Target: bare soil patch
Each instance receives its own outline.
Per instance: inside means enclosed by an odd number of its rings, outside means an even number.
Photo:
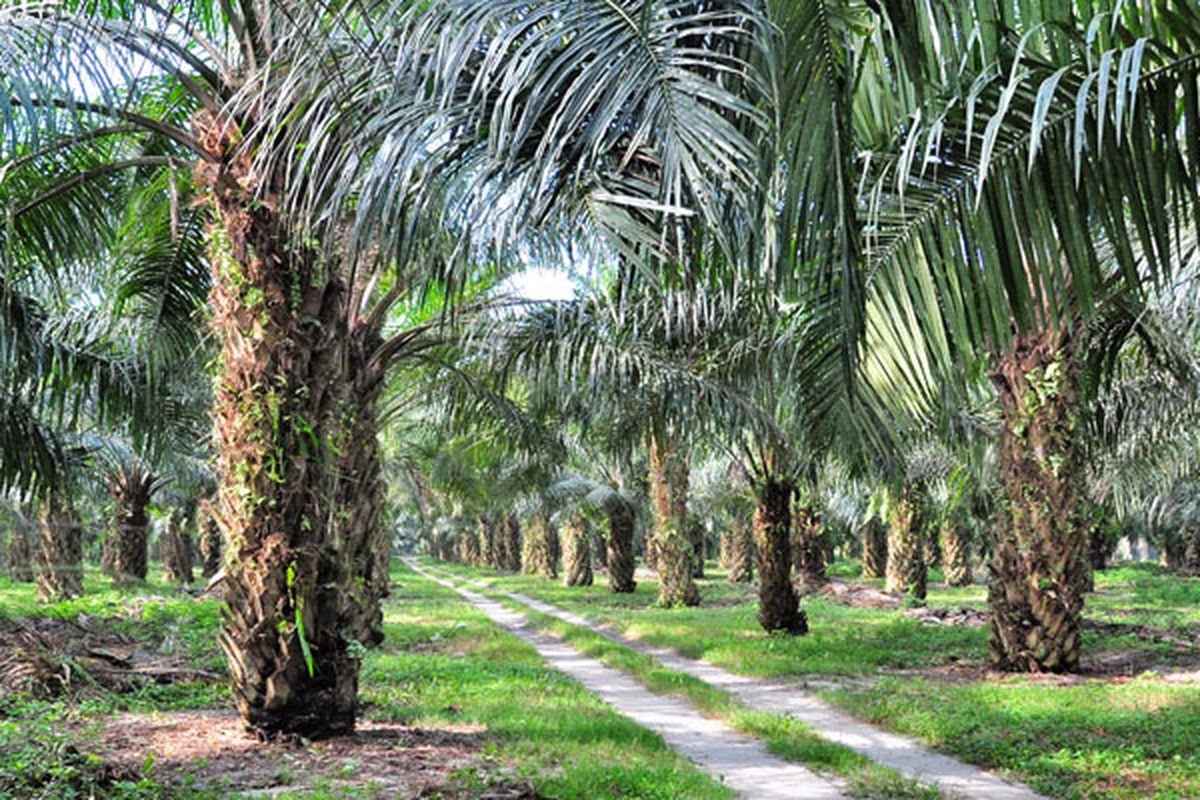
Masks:
[[[141,767],[152,753],[155,773],[161,779],[180,780],[190,778],[196,786],[259,793],[267,797],[276,791],[304,789],[322,781],[341,786],[375,790],[380,798],[468,797],[498,800],[531,800],[539,796],[528,783],[503,777],[501,768],[481,754],[485,739],[482,729],[469,727],[415,728],[399,723],[360,720],[356,734],[316,742],[264,743],[245,731],[237,715],[225,710],[150,714],[127,714],[115,718],[101,730],[94,751],[117,769]]]

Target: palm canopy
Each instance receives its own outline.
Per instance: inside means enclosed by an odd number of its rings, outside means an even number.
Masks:
[[[1029,11],[1026,4],[996,3],[944,7],[932,16],[925,45],[942,80],[938,95],[912,107],[894,130],[889,146],[864,152],[865,257],[871,297],[923,326],[929,364],[937,378],[952,385],[963,364],[1003,349],[1017,331],[1069,329],[1118,298],[1135,299],[1145,286],[1169,280],[1180,248],[1189,246],[1196,208],[1197,58],[1195,44],[1200,18],[1187,6],[1094,3]]]

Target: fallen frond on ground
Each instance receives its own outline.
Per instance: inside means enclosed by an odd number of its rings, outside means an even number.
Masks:
[[[30,694],[42,698],[84,695],[102,690],[120,693],[134,691],[148,684],[187,683],[222,680],[223,675],[191,666],[185,653],[165,653],[146,648],[147,644],[111,630],[101,620],[82,614],[73,620],[54,617],[27,617],[0,621],[0,685],[6,692]]]

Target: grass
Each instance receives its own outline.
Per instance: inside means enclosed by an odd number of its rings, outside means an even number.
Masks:
[[[455,594],[405,569],[388,605],[387,641],[367,662],[362,680],[364,697],[372,706],[369,717],[401,720],[412,725],[476,725],[487,731],[489,755],[507,760],[544,795],[561,798],[733,798],[733,792],[718,785],[665,745],[660,737],[621,717],[575,682],[545,665],[534,649],[500,629]]]
[[[76,698],[42,699],[20,694],[0,694],[0,798],[119,798],[123,800],[160,800],[166,798],[213,800],[225,796],[223,792],[201,790],[187,785],[176,787],[155,780],[150,763],[133,779],[112,780],[103,761],[88,751],[88,742],[103,718],[121,712],[183,711],[214,707],[228,702],[225,687],[208,682],[161,685],[151,684],[131,693],[92,691]],[[97,571],[89,570],[84,577],[85,593],[81,598],[52,604],[37,603],[32,583],[14,583],[0,577],[0,620],[39,616],[73,620],[90,618],[159,652],[182,652],[196,668],[223,672],[223,661],[215,647],[215,630],[219,620],[219,604],[213,599],[194,599],[163,583],[159,575],[137,588],[117,589]]]
[[[485,594],[528,617],[536,628],[558,635],[577,650],[610,666],[627,672],[653,692],[686,698],[704,714],[722,720],[735,729],[763,740],[768,750],[787,760],[803,764],[820,773],[832,774],[847,779],[852,796],[885,800],[935,800],[941,796],[937,790],[905,778],[894,771],[875,764],[847,747],[824,740],[801,722],[785,716],[752,710],[727,692],[713,687],[694,677],[669,670],[652,657],[579,626],[570,624],[532,609],[494,592],[484,590]]]
[[[757,629],[752,588],[725,584],[718,573],[701,583],[704,605],[697,609],[662,609],[655,605],[656,585],[642,580],[633,595],[612,595],[605,586],[573,588],[527,576],[498,576],[486,570],[445,565],[458,574],[486,578],[505,589],[522,592],[610,625],[614,630],[747,675],[829,681],[843,688],[823,689],[822,695],[862,718],[909,735],[957,757],[1023,780],[1048,796],[1066,798],[1200,798],[1200,686],[1171,684],[1152,673],[1121,678],[1064,681],[1018,676],[981,680],[976,673],[945,680],[931,669],[925,676],[912,672],[958,664],[983,665],[986,659],[986,630],[922,625],[893,610],[855,609],[809,597],[804,603],[813,633],[806,637],[770,637]],[[1099,573],[1096,593],[1088,598],[1089,619],[1196,633],[1200,622],[1200,580],[1179,578],[1151,565],[1131,565]],[[1197,658],[1171,644],[1149,642],[1131,634],[1114,636],[1087,631],[1083,640],[1087,652],[1143,650],[1152,659]],[[984,586],[953,589],[934,584],[929,595],[929,605],[986,607]],[[842,563],[834,573],[856,580],[854,566]]]
[[[985,630],[927,626],[890,611],[849,608],[812,597],[803,603],[811,622],[811,634],[801,637],[770,636],[761,630],[756,620],[756,596],[751,586],[727,584],[719,576],[701,581],[703,604],[696,608],[663,609],[656,605],[657,584],[641,579],[634,594],[614,595],[604,585],[570,588],[532,576],[498,576],[490,571],[458,565],[442,565],[462,575],[496,580],[499,586],[566,607],[582,615],[611,625],[619,632],[654,645],[669,647],[691,657],[700,658],[738,673],[762,677],[788,677],[874,674],[883,670],[943,664],[947,658],[964,660],[983,652],[987,644]]]
[[[465,737],[478,746],[477,765],[451,774],[452,796],[479,796],[493,780],[528,780],[543,796],[561,798],[689,798],[725,800],[734,794],[676,754],[658,737],[617,714],[573,681],[546,666],[533,649],[501,630],[456,595],[401,567],[394,577],[399,582],[385,606],[386,643],[366,656],[360,686],[367,717]],[[101,693],[75,700],[0,695],[0,798],[101,798],[111,800],[211,800],[235,796],[234,787],[200,787],[158,769],[150,758],[136,774],[114,781],[101,760],[88,752],[97,730],[117,711],[165,712],[228,706],[224,686],[199,683],[151,687],[134,695]],[[216,641],[220,605],[214,600],[185,597],[156,581],[132,590],[111,588],[103,577],[88,573],[84,598],[40,607],[33,598],[33,586],[0,581],[0,618],[42,615],[75,619],[82,613],[144,641],[184,648],[202,664],[220,664]],[[384,796],[376,792],[350,789],[326,778],[276,797],[318,800]]]

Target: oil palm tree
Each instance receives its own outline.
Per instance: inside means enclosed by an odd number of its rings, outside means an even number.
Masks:
[[[930,369],[944,389],[984,374],[993,381],[1002,421],[999,456],[1001,494],[990,585],[993,658],[999,666],[1022,670],[1070,671],[1078,667],[1086,538],[1081,425],[1093,382],[1085,378],[1082,326],[1089,319],[1171,275],[1176,241],[1194,224],[1195,196],[1191,132],[1196,126],[1195,12],[1163,4],[1135,8],[1104,2],[1030,10],[1026,3],[946,5],[928,16],[908,43],[925,54],[918,67],[939,94],[916,98],[895,122],[891,144],[865,153],[864,206],[870,223],[864,252],[872,293],[890,307],[912,315],[924,328],[924,348],[910,349],[909,375]],[[950,29],[973,32],[970,37],[948,36]]]
[[[740,107],[716,82],[737,62],[719,48],[696,49],[694,41],[744,36],[738,9],[654,13],[661,4],[562,3],[536,10],[517,2],[298,6],[274,2],[157,4],[137,1],[6,7],[0,16],[5,125],[16,157],[29,164],[61,159],[61,191],[32,197],[17,209],[23,229],[49,219],[56,229],[86,230],[87,208],[69,202],[81,189],[117,173],[139,170],[191,182],[213,218],[209,239],[213,271],[212,324],[223,354],[214,402],[214,439],[220,483],[214,513],[229,545],[227,618],[222,636],[239,710],[249,725],[268,738],[283,731],[314,737],[350,730],[355,716],[358,664],[354,642],[374,625],[377,598],[354,589],[369,571],[377,524],[341,529],[328,521],[360,513],[359,491],[373,488],[378,462],[371,452],[341,464],[350,442],[374,437],[370,407],[382,377],[364,353],[379,353],[378,328],[366,323],[378,265],[392,270],[398,293],[441,277],[411,259],[419,229],[441,219],[430,199],[456,180],[474,214],[496,207],[489,199],[515,190],[512,217],[536,223],[560,197],[587,195],[594,210],[628,232],[639,220],[627,209],[650,210],[658,221],[730,179],[744,182],[740,139],[725,120]],[[619,170],[592,171],[593,154],[617,152],[632,162],[651,155],[662,178],[652,186],[623,179]],[[564,77],[556,68],[566,60],[578,67]],[[623,52],[618,64],[597,55]]]

